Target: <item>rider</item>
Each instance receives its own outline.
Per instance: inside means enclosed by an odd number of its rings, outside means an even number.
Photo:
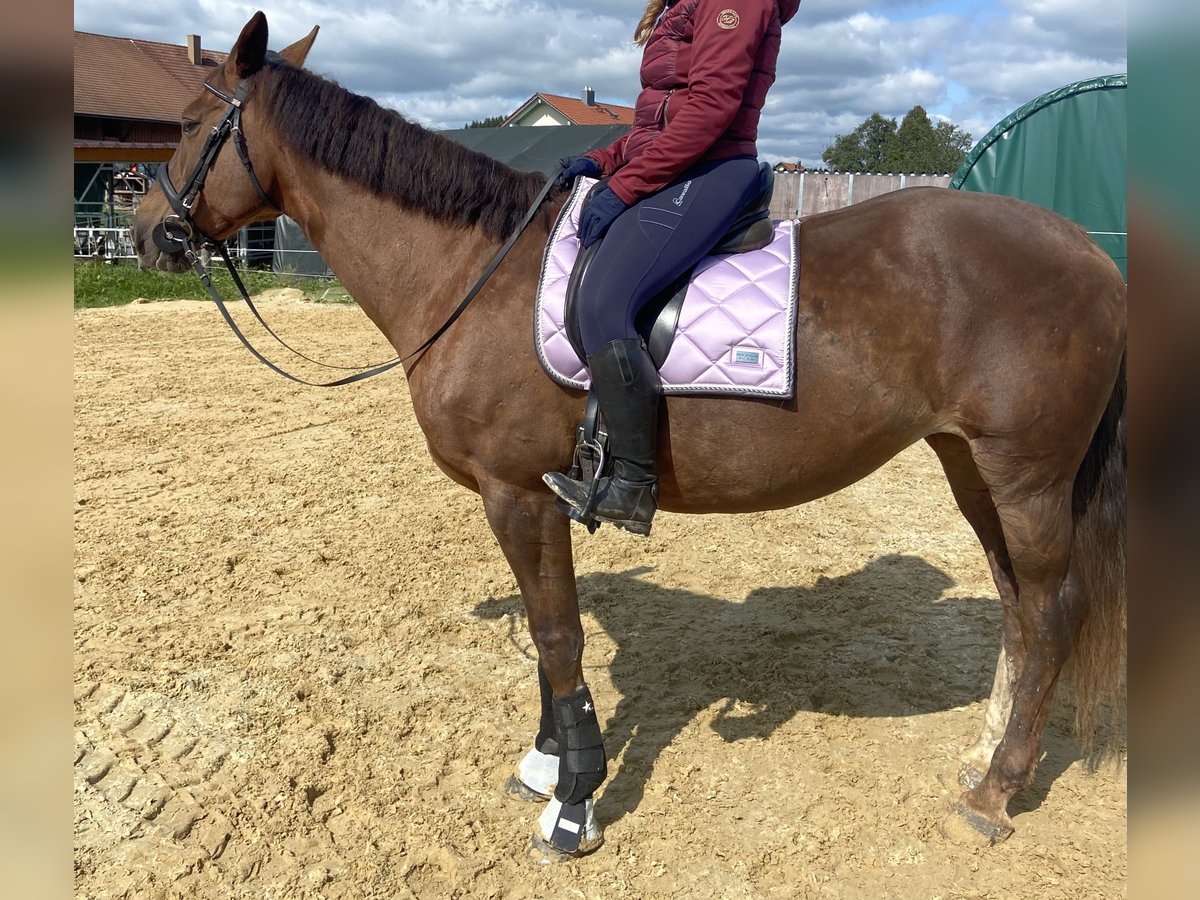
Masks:
[[[562,176],[564,186],[580,175],[605,178],[592,192],[580,218],[579,237],[584,249],[604,237],[576,298],[581,336],[593,385],[610,438],[614,473],[597,484],[591,516],[638,534],[648,535],[659,495],[656,459],[660,378],[633,323],[644,305],[715,246],[749,198],[758,181],[756,138],[761,109],[774,78],[782,25],[795,15],[801,0],[650,0],[633,36],[644,48],[633,129],[613,144],[567,161]],[[553,471],[542,477],[577,516],[583,514],[593,487]]]

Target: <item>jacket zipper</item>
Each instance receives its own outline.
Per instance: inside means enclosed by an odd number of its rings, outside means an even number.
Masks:
[[[667,127],[668,121],[668,104],[671,97],[676,91],[678,89],[670,89],[667,92],[662,102],[661,102],[659,118],[660,118],[664,129]]]

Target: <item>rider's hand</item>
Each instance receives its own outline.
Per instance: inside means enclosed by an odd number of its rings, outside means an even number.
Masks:
[[[582,247],[586,248],[601,238],[619,215],[625,211],[628,207],[606,186],[596,192],[587,203],[580,218],[579,235]]]
[[[556,180],[555,185],[555,190],[564,190],[571,187],[576,177],[583,176],[597,178],[602,174],[599,164],[594,160],[586,156],[567,157],[559,161],[563,168]]]

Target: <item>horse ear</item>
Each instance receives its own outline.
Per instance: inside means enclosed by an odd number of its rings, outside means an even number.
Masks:
[[[226,72],[236,80],[241,80],[255,73],[262,67],[267,51],[268,29],[266,16],[258,10],[245,26],[226,61]]]
[[[284,49],[278,54],[296,68],[302,68],[319,30],[319,26],[314,26],[308,35]]]

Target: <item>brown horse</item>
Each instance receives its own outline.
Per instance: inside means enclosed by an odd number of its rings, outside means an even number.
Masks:
[[[939,189],[909,189],[806,220],[801,230],[796,396],[787,402],[670,396],[662,406],[659,451],[662,508],[679,513],[743,512],[786,507],[819,498],[862,479],[912,443],[924,438],[940,458],[959,507],[983,545],[1003,606],[1003,649],[981,740],[964,755],[966,790],[946,820],[945,832],[995,842],[1012,832],[1006,803],[1032,776],[1056,681],[1073,652],[1080,717],[1091,726],[1099,703],[1120,691],[1124,665],[1125,403],[1126,289],[1117,269],[1080,228],[1046,210],[1010,199]],[[208,79],[220,92],[245,96],[240,126],[254,177],[227,143],[219,150],[191,211],[196,227],[217,240],[280,209],[296,220],[397,352],[408,353],[441,324],[531,203],[542,182],[454,144],[301,68],[317,31],[278,54],[266,54],[267,24],[260,12],[247,24],[226,63]],[[488,520],[518,581],[540,663],[543,729],[554,726],[550,704],[583,686],[583,641],[568,524],[540,476],[569,466],[585,396],[555,385],[538,365],[531,334],[536,276],[550,226],[565,197],[553,195],[475,302],[442,338],[406,366],[413,406],[435,462],[451,479],[481,494]],[[176,186],[195,168],[206,135],[233,107],[207,90],[183,111],[183,139],[168,169]],[[151,231],[173,212],[158,187],[139,209],[133,231],[141,264],[181,272],[187,263],[150,242]],[[599,834],[590,830],[581,850],[599,845]],[[553,772],[539,791],[553,790]]]

